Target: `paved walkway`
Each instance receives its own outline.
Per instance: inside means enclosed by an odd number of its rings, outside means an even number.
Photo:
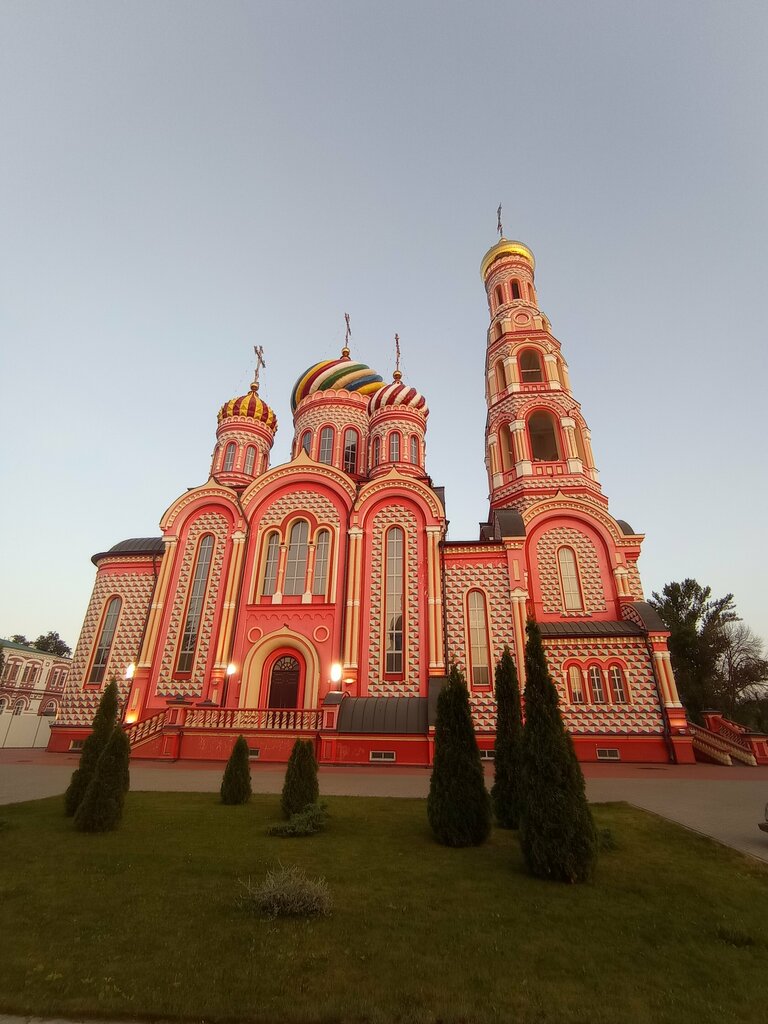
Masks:
[[[610,765],[584,764],[588,798],[593,802],[627,801],[768,862],[768,835],[758,829],[768,797],[768,767],[722,767],[700,764],[689,766],[653,765]],[[0,805],[63,793],[79,758],[74,754],[50,754],[41,750],[5,750],[0,750]],[[427,797],[430,773],[428,769],[379,766],[347,768],[325,767],[320,769],[321,792],[327,795],[353,795],[406,797]],[[136,790],[214,792],[220,787],[223,764],[202,762],[161,763],[146,761],[131,764],[131,789]],[[284,766],[254,765],[252,769],[253,788],[258,793],[280,793],[284,776]],[[489,764],[486,770],[490,782],[493,768]]]

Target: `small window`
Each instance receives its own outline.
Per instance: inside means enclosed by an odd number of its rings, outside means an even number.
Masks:
[[[596,748],[596,755],[598,760],[615,761],[621,760],[620,752],[618,748]]]
[[[350,474],[357,474],[357,462],[359,437],[356,430],[350,428],[346,430],[344,437],[344,471]]]
[[[593,703],[605,703],[605,695],[603,683],[602,674],[598,666],[592,665],[589,669],[589,679]]]
[[[419,441],[417,435],[411,435],[410,440],[410,462],[415,465],[419,465]]]
[[[301,449],[308,454],[310,453],[311,441],[311,431],[306,431],[302,436],[300,445]]]
[[[560,573],[564,607],[565,611],[583,611],[583,605],[580,588],[576,556],[574,550],[570,547],[561,547],[558,551],[558,564]]]
[[[571,704],[584,704],[584,699],[582,673],[580,668],[573,664],[569,669],[569,680],[571,695]]]
[[[305,587],[306,569],[308,549],[308,523],[304,520],[299,520],[291,527],[287,560],[284,591],[286,595],[296,596],[304,593]]]
[[[400,460],[400,434],[396,432],[390,433],[389,444],[389,461],[396,462]]]
[[[381,761],[396,762],[396,752],[392,751],[376,750],[371,750],[369,753],[369,760],[373,762],[376,761]]]
[[[518,300],[521,298],[520,283],[516,280],[511,281],[511,291],[513,300]]]
[[[616,665],[612,665],[609,671],[613,699],[615,703],[627,703],[627,694],[623,674],[621,668]]]
[[[495,378],[497,395],[503,393],[506,389],[506,379],[503,360],[498,360],[495,366]]]
[[[244,473],[252,476],[254,469],[256,450],[254,446],[248,446],[246,450],[244,469]]]
[[[503,292],[501,286],[498,286],[495,290],[495,303],[497,308],[501,306],[504,301],[503,296]]]
[[[379,436],[376,436],[373,441],[373,453],[372,460],[373,466],[378,466],[380,461],[380,457],[381,441]]]
[[[543,382],[543,373],[540,355],[536,350],[528,349],[521,353],[520,358],[520,366],[521,376],[523,383]]]
[[[57,707],[55,701],[49,701],[46,705],[42,712],[42,716],[47,717],[55,717],[57,711]]]
[[[7,710],[8,702],[6,698],[0,698],[0,714],[4,713]]]
[[[226,448],[223,469],[226,473],[232,471],[234,465],[236,450],[236,445],[234,442],[230,442]]]
[[[320,437],[319,462],[329,465],[332,461],[333,450],[334,432],[332,427],[327,426],[322,429]]]
[[[116,596],[109,601],[88,682],[93,683],[102,683],[106,667],[114,636],[121,605],[121,599]]]
[[[272,532],[269,536],[267,543],[262,594],[269,597],[275,593],[276,587],[280,543],[279,536],[276,532]]]
[[[552,415],[544,411],[538,411],[533,414],[528,421],[528,425],[532,454],[534,461],[559,461],[561,457],[557,439],[557,433]]]
[[[18,716],[22,714],[26,708],[26,703],[22,700],[18,700],[14,706],[13,711],[13,716]]]
[[[318,596],[325,596],[327,588],[330,546],[330,532],[324,528],[317,533],[316,540],[315,561],[312,590],[312,594]]]

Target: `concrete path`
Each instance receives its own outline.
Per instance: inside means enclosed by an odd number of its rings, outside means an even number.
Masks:
[[[588,798],[593,802],[624,801],[656,813],[725,844],[768,862],[768,835],[757,828],[768,799],[768,767],[743,767],[723,768],[712,765],[675,766],[659,765],[589,765],[584,765]],[[62,794],[78,761],[78,755],[52,754],[39,750],[5,750],[0,750],[0,805]],[[428,769],[378,766],[351,768],[324,767],[320,769],[320,791],[327,795],[354,795],[404,797],[427,797],[430,773]],[[134,762],[131,767],[131,786],[133,790],[216,792],[220,786],[223,764],[200,762]],[[282,766],[254,765],[252,771],[253,788],[258,793],[280,793],[285,772]],[[485,771],[490,784],[493,770],[490,764]]]

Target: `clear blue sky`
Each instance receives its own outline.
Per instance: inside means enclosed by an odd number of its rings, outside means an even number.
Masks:
[[[641,568],[647,592],[690,574],[720,594],[732,590],[745,621],[767,638],[765,441],[768,112],[768,6],[761,2],[392,2],[3,2],[0,8],[0,301],[2,456],[0,634],[58,631],[74,646],[93,582],[90,555],[128,536],[157,535],[160,515],[178,493],[207,479],[219,405],[248,387],[254,342],[265,346],[263,393],[281,421],[273,462],[286,460],[291,437],[289,390],[306,365],[339,353],[345,310],[352,316],[354,355],[388,377],[393,369],[393,333],[401,334],[406,379],[424,392],[430,405],[428,466],[436,484],[445,484],[452,539],[473,538],[488,509],[483,449],[483,357],[487,316],[478,263],[494,237],[496,206],[503,201],[506,234],[526,241],[536,253],[538,296],[566,353],[613,513],[647,534]]]

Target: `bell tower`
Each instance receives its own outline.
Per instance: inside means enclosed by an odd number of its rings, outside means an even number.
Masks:
[[[602,494],[591,448],[590,432],[571,391],[567,366],[558,340],[552,335],[549,321],[539,308],[535,284],[535,261],[532,251],[523,243],[502,237],[485,255],[480,268],[490,312],[486,364],[486,396],[488,411],[486,430],[486,458],[491,508],[524,508],[533,501],[561,492],[581,496],[608,505]]]

